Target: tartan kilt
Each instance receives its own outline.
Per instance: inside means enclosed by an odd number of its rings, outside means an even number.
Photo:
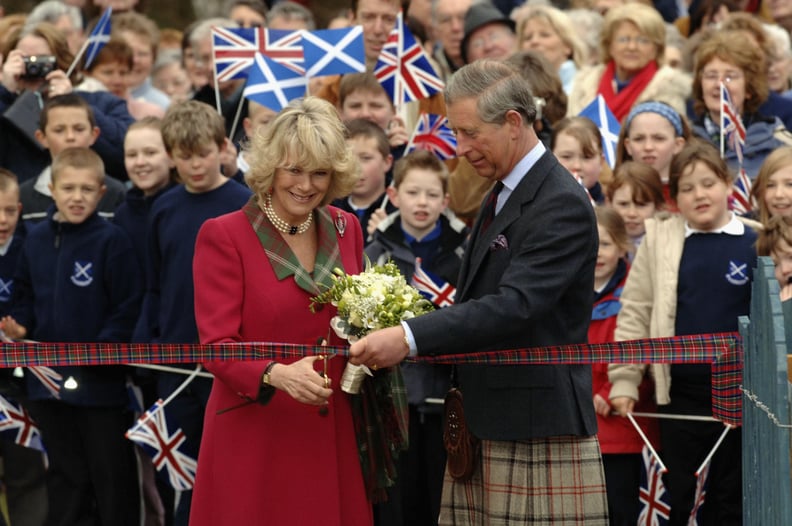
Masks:
[[[471,479],[464,483],[455,481],[446,471],[443,490],[439,526],[488,526],[516,524],[549,525],[608,525],[606,488],[599,444],[596,436],[588,437],[563,436],[536,439],[527,441],[496,441],[482,440],[480,461]]]

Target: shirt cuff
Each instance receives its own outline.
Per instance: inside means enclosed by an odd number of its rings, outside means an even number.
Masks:
[[[417,347],[414,336],[408,324],[404,321],[402,321],[401,324],[404,330],[405,334],[406,341],[409,347],[409,356],[417,356],[418,352],[417,351]]]

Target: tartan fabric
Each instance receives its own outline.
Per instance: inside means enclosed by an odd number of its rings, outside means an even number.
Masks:
[[[333,269],[338,268],[343,270],[339,246],[335,233],[335,227],[326,206],[317,209],[317,225],[320,243],[317,252],[314,270],[312,274],[304,269],[284,239],[266,217],[258,204],[256,196],[252,196],[243,208],[243,210],[267,255],[272,265],[277,278],[281,280],[293,275],[298,286],[312,295],[317,295],[332,286]]]
[[[739,389],[742,372],[742,340],[737,332],[702,335],[693,335],[589,345],[581,344],[536,348],[408,358],[411,362],[485,365],[624,363],[712,363],[713,417],[727,424],[740,425],[742,394]],[[189,363],[224,360],[255,360],[291,358],[325,354],[347,356],[348,347],[302,345],[264,342],[227,343],[207,345],[201,344],[55,343],[33,342],[29,343],[0,343],[0,368],[41,365],[46,366],[105,365],[138,363]]]
[[[480,464],[471,480],[463,483],[454,480],[446,473],[438,525],[445,526],[493,526],[511,524],[554,525],[571,525],[604,526],[608,524],[606,489],[599,445],[596,437],[552,437],[527,441],[482,441]]]

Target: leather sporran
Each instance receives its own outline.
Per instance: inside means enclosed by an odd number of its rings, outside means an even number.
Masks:
[[[471,433],[467,425],[464,414],[462,394],[458,388],[452,388],[445,397],[444,410],[444,427],[443,438],[444,446],[447,452],[447,468],[450,475],[457,481],[466,482],[471,478],[475,470],[480,451],[480,440]]]

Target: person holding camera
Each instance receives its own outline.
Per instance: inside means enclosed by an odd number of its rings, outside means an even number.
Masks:
[[[0,136],[4,137],[0,144],[0,166],[10,170],[18,175],[20,182],[36,177],[51,163],[50,155],[42,149],[32,134],[37,127],[39,114],[44,101],[50,97],[73,92],[81,76],[78,68],[67,75],[74,58],[69,48],[64,34],[50,23],[40,23],[30,27],[18,28],[8,35],[0,52],[4,59],[0,81]],[[127,108],[125,101],[107,92],[89,92],[75,91],[91,105],[101,133],[93,148],[102,158],[110,175],[122,180],[127,178],[123,161],[123,140],[128,126],[134,121]]]

